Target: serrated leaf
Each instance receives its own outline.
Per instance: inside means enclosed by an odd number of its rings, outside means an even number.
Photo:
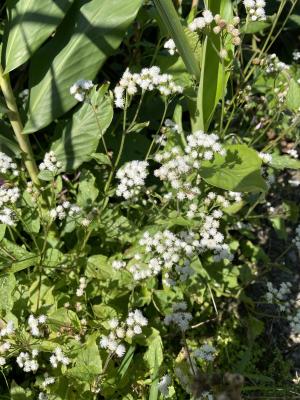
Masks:
[[[69,171],[78,168],[82,163],[92,159],[92,154],[96,151],[102,136],[112,121],[113,113],[112,103],[110,98],[106,93],[107,89],[107,85],[103,85],[99,90],[94,89],[91,94],[91,101],[96,109],[96,114],[90,104],[86,102],[75,112],[70,120],[66,124],[62,131],[61,138],[57,140],[52,144],[51,149],[55,154],[57,159],[62,165],[62,171]]]
[[[203,161],[201,167],[200,174],[207,183],[222,189],[240,192],[265,191],[267,190],[267,186],[260,172],[262,162],[256,151],[245,145],[230,145],[225,146],[227,153],[225,157],[221,156],[218,153],[212,161]]]
[[[87,206],[91,207],[96,199],[99,193],[99,191],[96,186],[95,182],[96,180],[95,178],[90,171],[84,169],[80,177],[80,181],[78,187],[78,189],[77,204],[82,207],[87,207]]]
[[[13,302],[12,293],[16,285],[16,280],[14,274],[6,274],[1,276],[0,277],[0,310],[7,312],[11,310],[13,306]]]
[[[100,356],[98,347],[96,341],[97,335],[94,334],[90,336],[85,344],[78,354],[77,354],[75,366],[67,371],[67,375],[85,382],[92,382],[96,376],[102,372],[102,362]]]
[[[270,164],[273,168],[281,170],[284,169],[288,168],[291,169],[300,169],[300,161],[296,159],[290,157],[286,155],[284,155],[272,154],[272,159],[270,163]]]
[[[47,0],[19,0],[17,1],[8,1],[7,7],[8,17],[6,30],[9,32],[7,42],[4,44],[2,58],[5,69],[5,74],[18,67],[29,59],[40,46],[54,31],[61,22],[74,0],[59,0],[55,1]]]
[[[34,55],[29,72],[29,80],[30,94],[28,108],[28,120],[24,129],[24,133],[32,133],[46,126],[74,106],[76,101],[69,91],[71,85],[79,79],[94,79],[107,57],[111,55],[120,44],[126,29],[135,17],[142,2],[141,0],[104,0],[100,2],[96,0],[87,1],[79,0],[73,6],[54,37]]]

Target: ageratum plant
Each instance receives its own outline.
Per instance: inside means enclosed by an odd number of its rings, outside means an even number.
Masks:
[[[284,356],[287,347],[275,335],[270,339],[270,321],[278,320],[284,322],[283,336],[296,343],[300,336],[300,313],[291,276],[280,275],[282,270],[294,270],[283,263],[287,254],[297,258],[300,247],[297,199],[295,187],[299,186],[298,133],[300,121],[300,86],[299,49],[290,48],[290,63],[281,61],[273,51],[286,29],[300,34],[290,23],[299,7],[296,1],[246,0],[242,1],[98,0],[10,0],[1,6],[0,129],[0,399],[70,400],[89,399],[195,399],[237,400],[252,392],[256,395],[295,393],[299,379],[293,365]],[[273,236],[279,241],[273,249],[266,245]]]

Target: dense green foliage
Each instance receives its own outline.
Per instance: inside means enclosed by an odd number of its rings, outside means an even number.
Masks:
[[[233,400],[271,396],[282,399],[300,395],[299,360],[300,321],[298,272],[300,248],[299,204],[300,50],[296,48],[300,37],[300,7],[297,1],[165,0],[7,0],[0,8],[1,59],[0,76],[0,399],[76,400],[109,399],[113,400],[200,399]]]

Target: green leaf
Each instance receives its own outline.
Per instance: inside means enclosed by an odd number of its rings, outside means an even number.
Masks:
[[[13,301],[12,294],[14,289],[16,285],[16,280],[14,274],[5,274],[0,277],[0,310],[7,312],[11,311],[14,302]]]
[[[294,111],[298,111],[300,107],[300,84],[298,83],[293,79],[292,78],[289,82],[289,89],[286,98],[286,105],[290,110]]]
[[[122,379],[125,375],[133,359],[136,347],[137,346],[131,345],[129,349],[127,351],[122,361],[120,366],[117,371],[117,375],[118,379]]]
[[[115,274],[115,270],[114,270],[109,262],[107,257],[103,255],[94,255],[90,257],[89,257],[87,262],[86,275],[88,277],[95,278],[100,280],[104,280],[111,279]]]
[[[265,29],[271,26],[271,21],[249,21],[247,25],[246,25],[240,30],[244,33],[248,34],[252,34],[263,31]]]
[[[102,362],[99,353],[98,347],[96,343],[97,334],[95,334],[90,336],[84,346],[77,355],[76,360],[75,366],[67,371],[67,375],[73,378],[78,379],[82,381],[91,383],[95,378],[98,375],[102,372]]]
[[[260,170],[262,162],[256,151],[245,145],[230,145],[225,146],[227,153],[225,157],[221,156],[218,153],[212,161],[203,161],[201,168],[200,173],[206,182],[214,186],[227,190],[242,192],[263,191],[267,191],[267,186],[264,180],[261,176]]]
[[[90,156],[100,165],[111,165],[111,162],[109,158],[106,154],[102,153],[94,153]]]
[[[78,189],[77,204],[82,207],[87,207],[87,206],[91,207],[94,203],[99,193],[99,191],[96,187],[95,183],[96,179],[95,178],[91,172],[87,170],[83,170],[81,175],[80,177],[80,181],[78,187]]]
[[[138,123],[134,124],[127,132],[129,133],[130,132],[139,132],[143,130],[145,128],[149,126],[150,122],[151,121],[145,121],[147,122]]]
[[[52,33],[64,18],[65,14],[72,4],[73,0],[60,0],[56,1],[46,0],[23,0],[15,1],[9,0],[7,6],[8,17],[7,24],[8,38],[6,43],[4,43],[2,58],[5,69],[5,74],[18,67],[29,59],[40,46]]]
[[[198,81],[200,77],[200,73],[199,64],[196,59],[193,52],[189,42],[182,26],[179,18],[177,13],[171,0],[153,0],[159,14],[165,26],[171,37],[174,41],[177,49],[184,62],[189,73],[195,76]]]
[[[24,248],[4,238],[1,242],[0,247],[0,268],[4,268],[3,272],[9,272],[14,273],[22,270],[32,266],[37,262],[39,257],[32,253],[28,251]]]
[[[107,85],[103,85],[98,91],[95,88],[91,94],[91,101],[95,108],[96,114],[90,103],[85,103],[73,114],[72,118],[68,121],[63,129],[61,138],[57,140],[52,144],[51,149],[55,153],[57,160],[61,162],[63,171],[68,171],[77,168],[83,163],[92,159],[92,154],[96,151],[101,138],[112,121],[113,113],[112,103],[110,98],[106,93],[107,89]]]
[[[163,350],[162,341],[160,336],[158,332],[154,330],[154,332],[148,340],[150,344],[144,356],[144,358],[148,365],[150,369],[151,373],[151,378],[152,382],[151,384],[149,396],[149,400],[154,400],[158,399],[158,390],[159,372],[159,368],[163,361]]]
[[[272,159],[270,163],[271,166],[275,169],[277,169],[282,170],[287,168],[292,169],[300,169],[300,161],[296,159],[294,159],[286,155],[284,155],[272,154]]]
[[[219,56],[220,46],[220,40],[219,36],[209,32],[204,41],[202,56],[201,73],[197,99],[197,110],[194,119],[193,129],[199,129],[207,131],[213,116],[214,111],[220,99],[225,96],[227,83],[230,73],[226,69],[233,58],[233,52],[234,50],[232,45],[229,41],[225,47],[228,53],[228,60],[222,62]],[[230,21],[232,17],[232,5],[230,0],[223,0],[220,2],[211,2],[211,7],[209,7],[214,13],[222,15],[222,17]]]
[[[81,78],[88,79],[94,79],[107,57],[111,55],[120,44],[126,30],[135,17],[142,2],[141,0],[100,0],[93,0],[86,2],[86,0],[79,0],[74,5],[61,25],[53,39],[40,49],[33,57],[29,73],[29,79],[30,95],[28,109],[29,118],[24,129],[24,133],[32,133],[46,126],[74,106],[76,101],[69,91],[72,84]],[[81,132],[83,137],[85,132]]]
[[[81,326],[80,323],[79,319],[76,313],[71,310],[69,310],[65,308],[60,308],[49,314],[49,326],[51,326],[51,330],[56,332],[61,330],[61,326],[73,327],[77,330],[79,330]]]

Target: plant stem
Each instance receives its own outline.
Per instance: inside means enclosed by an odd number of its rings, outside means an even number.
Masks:
[[[4,75],[2,67],[0,65],[0,86],[2,90],[6,103],[8,110],[8,115],[11,125],[13,129],[20,148],[22,152],[24,163],[32,181],[35,185],[39,186],[40,182],[38,176],[38,169],[35,162],[33,153],[31,145],[27,135],[22,135],[23,127],[18,109],[14,95],[12,89],[9,76],[8,74]]]

